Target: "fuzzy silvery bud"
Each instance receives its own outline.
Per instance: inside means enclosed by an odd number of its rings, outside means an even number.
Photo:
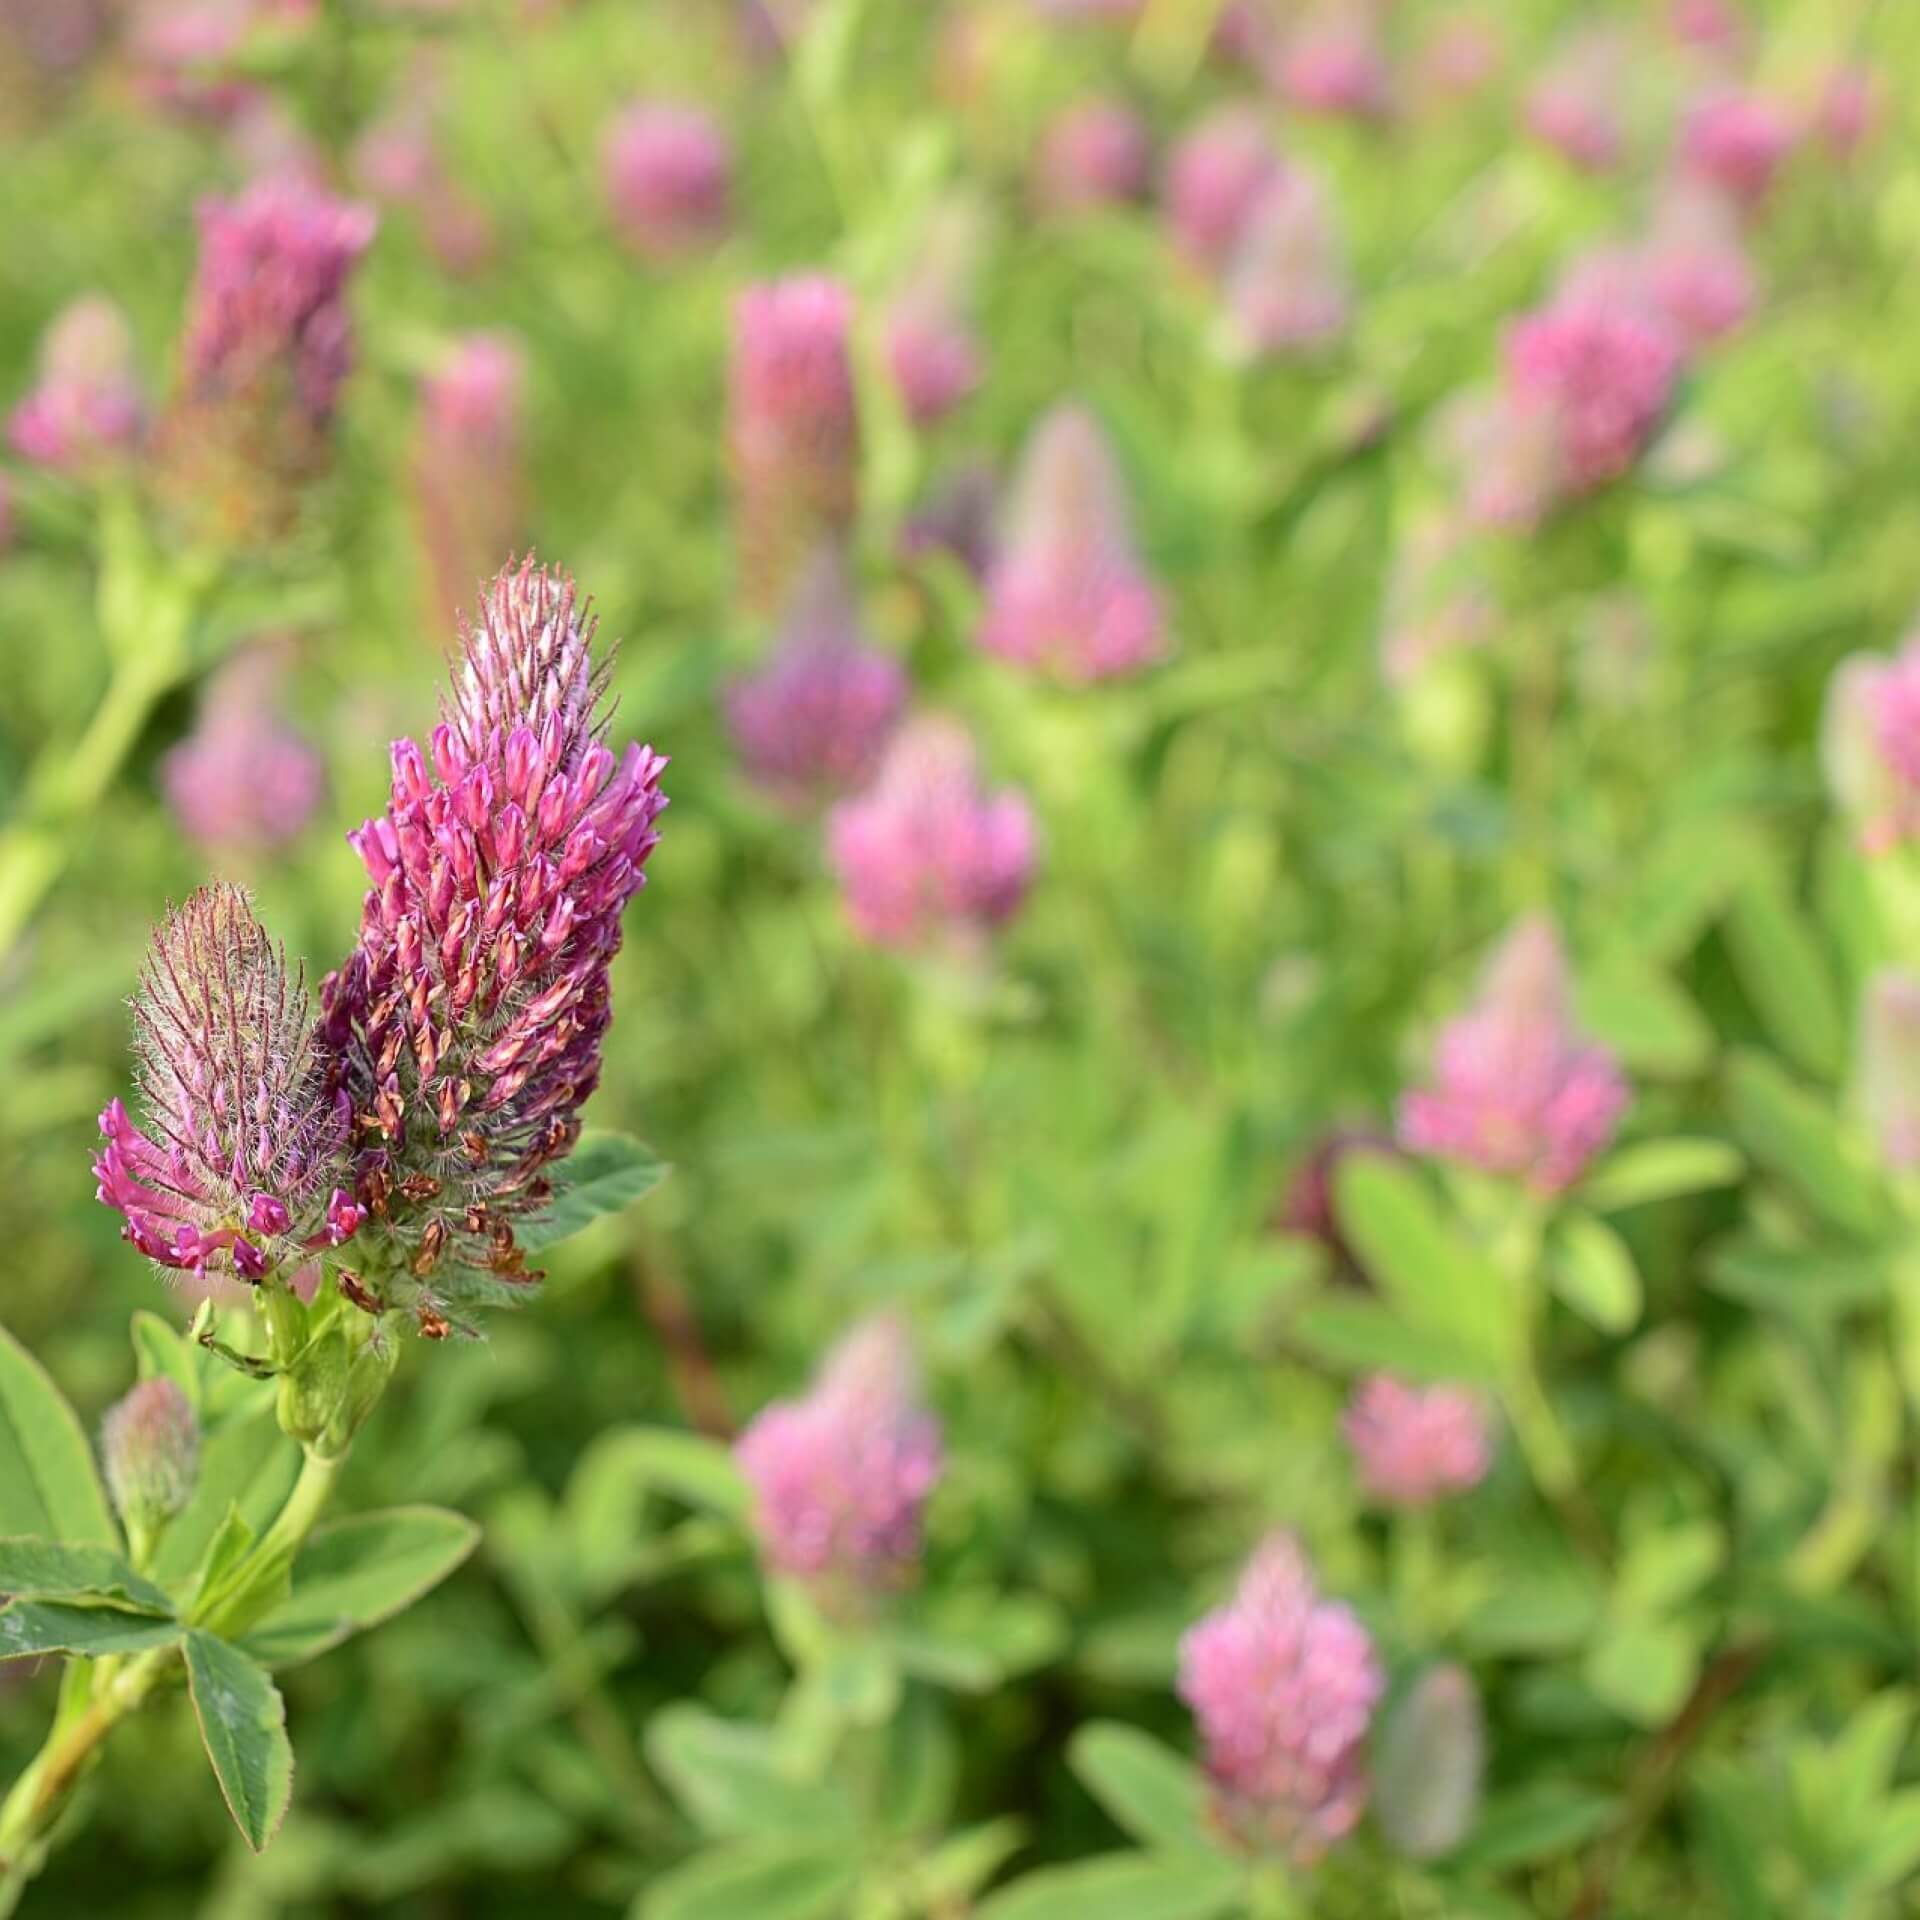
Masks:
[[[186,1395],[173,1379],[162,1377],[143,1381],[108,1410],[101,1425],[101,1451],[105,1477],[116,1508],[132,1534],[150,1536],[181,1511],[191,1498],[198,1475],[200,1436],[198,1420]]]
[[[1471,1676],[1459,1665],[1446,1663],[1424,1673],[1389,1717],[1375,1756],[1374,1809],[1382,1830],[1399,1853],[1416,1860],[1439,1859],[1456,1849],[1471,1831],[1480,1803],[1485,1763],[1485,1726],[1480,1699]]]

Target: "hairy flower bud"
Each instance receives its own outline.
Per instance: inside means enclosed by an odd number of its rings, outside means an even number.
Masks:
[[[639,101],[622,111],[608,131],[603,156],[606,195],[621,235],[641,258],[658,264],[674,261],[708,246],[725,233],[731,217],[733,160],[725,131],[701,108],[669,102]]]
[[[887,1591],[910,1578],[920,1559],[923,1510],[944,1469],[939,1423],[922,1405],[917,1367],[904,1323],[883,1313],[858,1326],[832,1350],[806,1397],[772,1404],[757,1416],[736,1444],[736,1459],[754,1494],[753,1523],[766,1562],[778,1572],[822,1584],[846,1599]]]
[[[621,917],[658,839],[663,757],[635,743],[618,758],[606,743],[605,669],[592,659],[594,622],[567,575],[527,562],[498,574],[470,626],[430,745],[396,741],[389,809],[348,836],[370,874],[357,951],[323,986],[325,1035],[341,1061],[359,1135],[357,1193],[383,1223],[384,1269],[358,1281],[378,1299],[410,1305],[444,1332],[442,1306],[511,1295],[531,1283],[511,1223],[543,1207],[551,1194],[543,1171],[573,1147],[580,1107],[598,1084],[602,1041],[610,1016],[608,969],[621,940]]]
[[[1467,1491],[1481,1483],[1492,1462],[1485,1410],[1469,1390],[1445,1386],[1414,1387],[1380,1374],[1361,1383],[1344,1416],[1343,1430],[1367,1495],[1382,1504],[1398,1507],[1425,1506],[1448,1494]]]
[[[828,828],[829,855],[841,883],[848,913],[860,936],[878,945],[915,949],[942,941],[969,947],[1012,915],[1024,897],[1035,858],[1035,829],[1027,802],[1014,791],[987,792],[981,781],[975,745],[959,723],[936,715],[911,722],[895,737],[872,788],[833,809]]]
[[[1411,1151],[1465,1162],[1495,1173],[1520,1176],[1542,1193],[1569,1187],[1612,1138],[1630,1095],[1612,1054],[1582,1039],[1572,1019],[1570,973],[1557,935],[1547,919],[1535,917],[1517,926],[1493,955],[1475,1006],[1443,1029],[1436,1051],[1433,1085],[1405,1096],[1399,1112],[1400,1141]]]
[[[750,602],[763,609],[777,608],[821,539],[840,535],[853,521],[858,453],[858,424],[850,343],[853,315],[852,298],[838,280],[810,274],[749,288],[737,304],[729,389],[728,437],[738,497],[738,534],[744,583]]]
[[[198,1420],[186,1395],[173,1379],[161,1377],[141,1382],[106,1412],[101,1427],[101,1452],[106,1481],[116,1508],[132,1534],[150,1536],[187,1506],[197,1480],[200,1439]]]
[[[1253,1555],[1230,1602],[1201,1619],[1181,1641],[1178,1692],[1195,1713],[1220,1821],[1239,1842],[1307,1866],[1352,1831],[1365,1807],[1368,1791],[1364,1742],[1385,1682],[1370,1636],[1347,1607],[1321,1600],[1298,1542],[1284,1532],[1268,1539]]]
[[[100,1116],[105,1145],[94,1162],[99,1198],[127,1218],[122,1236],[163,1267],[258,1282],[304,1252],[338,1245],[356,1231],[361,1213],[344,1191],[347,1111],[344,1099],[330,1090],[314,1038],[304,986],[252,915],[250,897],[238,887],[205,887],[169,915],[156,934],[133,1005],[140,1088],[148,1132],[136,1127],[118,1098]]]
[[[816,558],[779,635],[773,655],[759,671],[735,683],[726,698],[726,718],[752,780],[789,805],[800,807],[859,790],[872,778],[905,707],[909,691],[906,671],[893,657],[865,643],[844,562],[836,549],[825,549]]]
[[[1135,671],[1161,656],[1165,642],[1160,596],[1138,559],[1122,477],[1100,425],[1084,408],[1062,403],[1046,415],[1031,434],[1014,487],[1004,540],[988,576],[979,645],[1002,658],[1082,683]]]
[[[163,427],[161,457],[169,487],[227,538],[268,537],[281,531],[296,511],[301,490],[325,469],[338,394],[352,365],[352,332],[344,298],[351,271],[372,240],[376,216],[365,207],[335,199],[296,176],[260,180],[233,200],[208,199],[200,209],[201,251],[183,346],[181,390]]]
[[[124,315],[114,302],[97,295],[76,300],[51,323],[42,341],[38,385],[14,410],[8,422],[8,437],[16,453],[32,463],[64,471],[82,470],[133,446],[145,428],[146,404],[133,364],[133,339]]]

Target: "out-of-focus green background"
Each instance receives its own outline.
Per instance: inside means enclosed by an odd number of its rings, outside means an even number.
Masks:
[[[1861,879],[1821,789],[1815,742],[1823,684],[1844,653],[1892,645],[1920,600],[1920,158],[1910,141],[1917,16],[1889,0],[1750,4],[1744,76],[1801,108],[1836,61],[1872,71],[1885,116],[1850,162],[1802,150],[1750,242],[1764,289],[1754,320],[1691,367],[1659,462],[1573,517],[1485,544],[1496,631],[1458,672],[1394,691],[1379,666],[1397,561],[1456,486],[1429,433],[1444,402],[1494,374],[1500,326],[1657,194],[1675,115],[1702,79],[1656,4],[1595,7],[1633,33],[1627,165],[1586,179],[1522,131],[1520,101],[1580,10],[1540,0],[1485,9],[1498,69],[1457,104],[1417,96],[1419,52],[1450,10],[1407,0],[1379,12],[1405,111],[1377,127],[1268,107],[1281,145],[1322,171],[1350,251],[1356,304],[1347,337],[1307,363],[1223,360],[1212,295],[1175,270],[1155,204],[1037,220],[1026,193],[1036,140],[1058,109],[1095,90],[1131,99],[1161,152],[1212,103],[1266,94],[1207,48],[1212,6],[1161,0],[1122,22],[1058,19],[1010,0],[825,0],[765,33],[714,0],[406,6],[335,0],[253,29],[232,61],[350,189],[364,131],[413,111],[489,246],[451,271],[418,209],[391,205],[350,297],[359,339],[334,469],[290,547],[235,579],[117,765],[63,822],[59,873],[0,972],[0,1312],[92,1418],[128,1383],[127,1312],[168,1299],[90,1193],[94,1115],[129,1079],[124,1001],[153,919],[215,868],[254,887],[260,913],[317,978],[351,942],[364,878],[342,834],[385,801],[387,740],[429,724],[449,631],[425,566],[411,474],[420,382],[458,331],[507,329],[526,353],[525,540],[578,575],[620,651],[616,731],[670,751],[672,810],[614,973],[615,1021],[592,1121],[641,1133],[674,1167],[658,1195],[555,1253],[543,1297],[474,1344],[416,1349],[352,1459],[342,1504],[444,1501],[485,1523],[482,1552],[417,1612],[289,1678],[296,1809],[264,1859],[246,1858],[173,1710],[122,1736],[28,1914],[618,1913],[697,1842],[649,1756],[648,1723],[676,1699],[765,1719],[784,1675],[744,1542],[590,1468],[605,1429],[745,1420],[867,1307],[902,1305],[918,1333],[953,1460],[932,1510],[927,1595],[990,1615],[1002,1683],[925,1700],[923,1834],[1018,1819],[1014,1873],[1120,1842],[1064,1757],[1075,1726],[1105,1716],[1192,1743],[1171,1689],[1175,1640],[1269,1524],[1290,1524],[1377,1630],[1468,1659],[1488,1701],[1495,1830],[1471,1896],[1363,1850],[1311,1884],[1312,1914],[1569,1914],[1602,1858],[1614,1914],[1790,1920],[1900,1912],[1913,1804],[1862,1824],[1904,1776],[1915,1606],[1910,1452],[1888,1360],[1884,1274],[1792,1184],[1798,1150],[1756,1142],[1735,1061],[1783,1059],[1821,1129],[1850,1141]],[[1505,1448],[1491,1485],[1448,1516],[1410,1628],[1386,1536],[1360,1508],[1336,1425],[1354,1363],[1300,1328],[1338,1289],[1319,1250],[1272,1227],[1289,1178],[1330,1123],[1385,1120],[1499,931],[1532,904],[1555,909],[1579,962],[1584,1016],[1636,1082],[1631,1134],[1737,1139],[1748,1169],[1736,1186],[1620,1214],[1638,1292],[1607,1326],[1554,1303],[1541,1344],[1609,1543],[1598,1565],[1572,1549]],[[844,919],[814,821],[773,809],[743,781],[717,696],[769,643],[738,602],[722,427],[730,302],[752,280],[825,267],[876,313],[939,194],[961,185],[994,214],[977,295],[983,388],[926,437],[883,406],[869,422],[857,556],[869,630],[910,665],[917,701],[960,711],[1042,824],[1033,892],[981,977],[860,947]],[[28,390],[41,329],[75,295],[103,291],[127,311],[149,389],[166,394],[194,255],[193,204],[252,165],[231,129],[154,104],[123,19],[68,61],[44,5],[0,28],[0,399]],[[900,559],[903,518],[966,460],[1008,470],[1033,420],[1069,395],[1090,405],[1116,444],[1176,644],[1166,665],[1100,689],[1038,684],[975,650],[976,587],[958,568]],[[0,816],[29,819],[108,687],[92,492],[15,467],[13,543],[0,559]],[[326,798],[290,846],[221,860],[182,834],[159,778],[222,654],[266,634],[289,637],[283,715],[324,757]],[[738,142],[737,218],[710,255],[655,270],[621,247],[601,192],[600,138],[638,95],[702,101]],[[1658,1746],[1714,1652],[1753,1641],[1759,1670],[1661,1775]],[[52,1707],[49,1675],[0,1684],[0,1772],[29,1754]],[[1807,1582],[1782,1574],[1823,1521],[1850,1529]],[[1679,1537],[1709,1541],[1696,1578],[1659,1557]]]

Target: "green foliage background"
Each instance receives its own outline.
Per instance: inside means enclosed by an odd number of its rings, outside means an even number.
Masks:
[[[1376,654],[1393,554],[1446,490],[1424,433],[1445,398],[1492,371],[1499,323],[1627,218],[1647,180],[1581,181],[1514,134],[1514,89],[1571,13],[1541,0],[1501,9],[1509,75],[1472,108],[1382,132],[1289,123],[1333,184],[1360,289],[1353,337],[1324,365],[1230,371],[1147,213],[1050,226],[1022,212],[1024,168],[1050,112],[1094,84],[1127,89],[1166,137],[1232,86],[1198,55],[1209,8],[1156,2],[1140,35],[1049,26],[1013,3],[970,6],[994,55],[970,90],[942,33],[957,8],[825,0],[791,63],[756,71],[712,0],[404,14],[333,0],[312,32],[264,44],[260,75],[339,153],[433,43],[448,163],[498,228],[492,264],[456,280],[392,212],[353,294],[361,342],[335,478],[295,551],[228,592],[191,678],[242,634],[297,633],[295,720],[326,754],[329,798],[300,843],[248,874],[263,916],[318,975],[352,938],[363,880],[341,834],[383,802],[386,740],[427,720],[446,637],[430,610],[406,479],[418,377],[452,330],[510,327],[528,348],[530,540],[590,589],[619,654],[620,728],[672,752],[672,812],[615,972],[616,1021],[593,1122],[642,1134],[675,1168],[659,1194],[553,1253],[545,1296],[474,1346],[416,1350],[351,1459],[342,1509],[432,1500],[475,1515],[485,1543],[456,1579],[403,1619],[287,1678],[298,1765],[293,1815],[263,1859],[245,1857],[197,1761],[184,1707],[133,1724],[98,1777],[86,1839],[58,1854],[28,1911],[216,1915],[619,1913],[715,1832],[694,1787],[724,1777],[675,1713],[770,1721],[789,1672],[740,1531],[636,1430],[689,1425],[688,1320],[732,1421],[799,1383],[824,1342],[870,1305],[903,1304],[920,1334],[953,1465],[933,1508],[925,1607],[992,1685],[911,1690],[892,1729],[849,1744],[833,1777],[867,1807],[853,1854],[877,1872],[1007,1817],[1008,1878],[1123,1844],[1067,1757],[1075,1729],[1105,1718],[1192,1743],[1170,1691],[1176,1639],[1271,1524],[1295,1527],[1404,1672],[1435,1650],[1468,1660],[1490,1708],[1490,1798],[1460,1874],[1431,1876],[1365,1842],[1310,1888],[1314,1915],[1571,1914],[1597,1870],[1616,1913],[1777,1920],[1919,1911],[1900,1887],[1920,1851],[1910,1732],[1916,1591],[1912,1430],[1887,1324],[1912,1258],[1906,1203],[1873,1169],[1850,1089],[1859,980],[1905,947],[1821,792],[1814,744],[1823,683],[1845,652],[1892,644],[1920,600],[1920,158],[1911,141],[1916,24],[1901,5],[1756,4],[1764,74],[1789,90],[1844,48],[1875,66],[1893,113],[1854,171],[1801,162],[1760,237],[1764,314],[1692,373],[1672,436],[1695,454],[1490,557],[1503,612],[1494,644],[1420,705],[1384,692]],[[827,264],[874,297],[901,271],[933,193],[959,178],[1003,207],[980,301],[990,377],[959,418],[922,443],[882,404],[869,413],[860,555],[870,623],[1038,808],[1044,862],[986,990],[854,944],[813,830],[754,799],[716,722],[717,691],[766,641],[736,605],[721,431],[728,302],[750,278]],[[1590,1026],[1623,1053],[1637,1085],[1629,1139],[1732,1142],[1734,1183],[1597,1212],[1622,1239],[1642,1294],[1603,1318],[1545,1307],[1540,1372],[1579,1453],[1594,1552],[1537,1496],[1514,1449],[1422,1547],[1362,1513],[1335,1421],[1365,1344],[1316,1251],[1269,1226],[1289,1173],[1329,1123],[1385,1116],[1506,923],[1545,902],[1568,930]],[[0,978],[0,1312],[92,1419],[128,1382],[127,1312],[166,1303],[89,1192],[93,1115],[128,1079],[123,1001],[152,920],[204,876],[158,796],[158,760],[192,722],[192,686],[170,692],[66,845],[67,868]],[[1039,688],[973,651],[971,585],[897,563],[899,521],[927,484],[976,451],[1006,467],[1035,416],[1064,393],[1091,403],[1119,444],[1179,646],[1165,668],[1092,693]],[[26,389],[40,328],[75,293],[102,288],[130,312],[151,385],[164,390],[193,252],[192,201],[234,174],[215,136],[141,113],[112,65],[60,89],[13,65],[0,187],[0,393]],[[37,765],[77,740],[107,681],[88,508],[28,489],[0,576],[0,812],[25,815]],[[726,115],[742,146],[740,230],[708,262],[650,273],[613,240],[598,190],[600,131],[635,93],[692,94]],[[0,1771],[29,1754],[51,1706],[49,1678],[0,1690]],[[1728,1683],[1663,1771],[1673,1729],[1706,1673]],[[1594,636],[1625,595],[1641,638],[1622,656]],[[1655,57],[1636,79],[1651,115],[1677,72]],[[1405,0],[1391,32],[1411,42],[1435,11]],[[815,1913],[857,1910],[830,1874]]]

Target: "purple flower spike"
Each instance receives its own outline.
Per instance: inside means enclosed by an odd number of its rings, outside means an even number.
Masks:
[[[1076,683],[1135,672],[1160,657],[1167,647],[1160,594],[1138,560],[1121,476],[1100,426],[1082,407],[1062,404],[1047,415],[1033,431],[1016,481],[1005,540],[989,573],[979,644],[988,651],[1026,667],[1049,671]]]
[[[729,441],[738,494],[740,543],[745,586],[751,603],[764,609],[778,608],[821,538],[843,533],[854,514],[858,451],[857,409],[851,356],[852,298],[840,282],[823,275],[806,275],[752,287],[736,306],[729,398]]]
[[[224,667],[207,691],[196,730],[168,754],[161,769],[163,788],[177,818],[190,837],[208,847],[259,851],[283,844],[301,833],[319,803],[324,783],[321,759],[311,744],[276,717],[273,700],[283,669],[273,647],[250,648]]]
[[[63,471],[79,471],[134,446],[145,429],[146,403],[133,366],[133,340],[123,313],[111,300],[90,295],[70,305],[52,323],[42,341],[39,384],[11,413],[7,434],[15,452],[32,463]]]
[[[413,470],[422,541],[437,614],[452,631],[460,610],[503,553],[511,551],[523,532],[522,413],[525,361],[517,341],[497,333],[474,333],[460,339],[443,365],[423,385]]]
[[[357,951],[322,987],[327,1042],[341,1057],[363,1148],[357,1164],[357,1203],[385,1216],[389,1237],[407,1244],[409,1281],[388,1274],[430,1320],[439,1306],[530,1282],[511,1224],[551,1198],[542,1170],[570,1150],[579,1132],[578,1110],[597,1085],[610,1006],[608,968],[621,940],[621,916],[657,843],[664,757],[636,743],[619,756],[606,744],[606,667],[592,660],[593,620],[567,575],[526,562],[497,575],[464,639],[451,690],[427,749],[408,738],[394,743],[390,808],[349,836],[370,874]]]
[[[1204,1617],[1181,1640],[1178,1692],[1195,1713],[1221,1824],[1242,1844],[1309,1866],[1355,1828],[1369,1796],[1364,1741],[1386,1683],[1369,1634],[1345,1606],[1321,1600],[1298,1542],[1284,1532],[1270,1537],[1250,1559],[1232,1601]]]
[[[1404,1098],[1399,1115],[1400,1141],[1411,1151],[1463,1162],[1490,1172],[1520,1177],[1540,1193],[1556,1193],[1575,1183],[1592,1159],[1610,1143],[1631,1095],[1612,1053],[1582,1039],[1573,1021],[1569,969],[1552,923],[1536,916],[1517,925],[1494,955],[1475,1006],[1444,1029],[1437,1046],[1433,1084]]]
[[[701,108],[666,102],[640,101],[627,108],[612,124],[603,153],[607,198],[622,236],[642,259],[663,264],[698,252],[724,235],[730,222],[733,166],[731,148],[724,130]]]
[[[1468,1390],[1447,1386],[1413,1387],[1381,1374],[1362,1382],[1346,1413],[1342,1426],[1367,1494],[1382,1504],[1397,1507],[1427,1506],[1445,1495],[1471,1490],[1484,1479],[1492,1461],[1486,1414],[1478,1398]]]
[[[202,889],[169,915],[156,934],[133,1005],[145,1132],[136,1126],[118,1098],[99,1120],[105,1144],[94,1163],[99,1199],[125,1216],[124,1237],[162,1267],[196,1274],[221,1273],[256,1283],[311,1248],[332,1243],[327,1218],[332,1191],[346,1175],[347,1103],[328,1089],[301,981],[252,915],[250,898],[242,889],[217,884]]]
[[[864,795],[836,806],[829,820],[828,847],[853,924],[862,937],[878,945],[910,949],[944,940],[966,948],[1013,915],[1024,897],[1035,860],[1035,830],[1029,807],[1016,791],[989,792],[982,786],[974,744],[958,722],[932,715],[910,723],[896,736],[874,784]]]
[[[234,200],[208,200],[200,209],[201,253],[183,346],[181,389],[160,431],[160,464],[166,491],[220,539],[245,544],[275,538],[295,519],[304,489],[326,469],[337,397],[352,365],[352,332],[344,295],[352,270],[372,239],[376,217],[370,209],[334,198],[297,176],[260,180]]]
[[[725,717],[752,780],[788,805],[801,809],[860,789],[874,776],[888,740],[905,709],[910,686],[900,662],[864,643],[845,564],[836,550],[819,554],[785,623],[771,659],[759,671],[735,684],[727,696]]]
[[[830,1354],[806,1397],[772,1404],[756,1417],[735,1446],[736,1459],[753,1492],[753,1522],[766,1563],[777,1572],[813,1583],[832,1600],[851,1605],[906,1584],[921,1558],[923,1509],[942,1475],[944,1457],[939,1423],[922,1405],[917,1366],[904,1323],[883,1313],[858,1325]]]

